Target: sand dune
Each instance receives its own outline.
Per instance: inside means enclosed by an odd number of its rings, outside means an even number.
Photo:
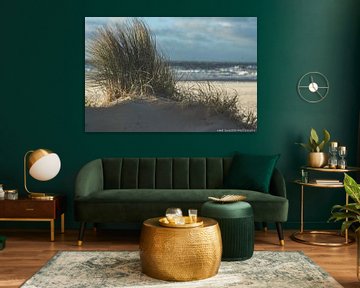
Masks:
[[[237,122],[233,121],[226,116],[213,113],[208,108],[198,105],[184,106],[176,102],[170,100],[159,98],[154,99],[138,99],[121,103],[108,107],[85,107],[85,131],[88,132],[218,132],[241,131],[242,129]]]
[[[133,99],[129,97],[110,102],[104,93],[98,88],[90,86],[86,86],[85,95],[85,129],[86,132],[217,132],[245,131],[241,124],[229,118],[227,115],[217,114],[208,108],[200,104],[185,105],[165,98],[153,97],[137,97]],[[224,97],[231,97],[235,92],[239,95],[237,104],[239,111],[242,109],[253,112],[256,116],[257,100],[257,82],[209,82],[224,91]],[[207,82],[201,82],[181,81],[177,83],[179,89],[190,89],[199,85],[206,85]]]

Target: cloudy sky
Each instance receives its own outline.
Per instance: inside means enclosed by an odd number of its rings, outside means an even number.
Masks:
[[[209,61],[242,62],[257,62],[257,17],[142,17],[141,19],[145,22],[154,34],[156,38],[157,45],[168,59],[175,61]],[[85,17],[85,37],[86,41],[92,37],[99,26],[104,25],[111,25],[114,23],[120,23],[129,19],[125,17]]]

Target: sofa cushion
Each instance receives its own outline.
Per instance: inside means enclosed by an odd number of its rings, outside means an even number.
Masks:
[[[206,189],[206,158],[190,158],[189,165],[190,169],[189,170],[189,180],[190,188],[195,189]]]
[[[173,161],[173,189],[187,189],[190,187],[189,184],[189,158],[174,158]]]
[[[228,174],[224,180],[224,187],[230,189],[240,189],[253,190],[268,193],[269,191],[269,187],[274,168],[278,159],[280,155],[260,155],[242,154],[238,153],[234,155],[230,170]]]
[[[122,210],[121,206],[143,205],[143,209],[148,209],[152,206],[157,207],[161,206],[164,211],[168,208],[174,205],[181,208],[194,208],[199,209],[204,202],[207,201],[209,196],[220,197],[228,194],[243,195],[247,197],[245,201],[250,203],[254,209],[255,221],[274,221],[285,222],[287,219],[288,199],[260,192],[245,190],[207,189],[129,189],[114,189],[99,191],[95,194],[84,197],[75,201],[76,205],[84,206],[98,207],[95,210],[101,207],[117,207],[118,211]],[[183,210],[185,214],[188,212]]]

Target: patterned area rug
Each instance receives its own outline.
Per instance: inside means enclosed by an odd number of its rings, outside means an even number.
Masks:
[[[316,288],[320,287],[333,288],[343,287],[301,252],[276,252],[262,251],[254,252],[254,256],[247,261],[222,262],[218,275],[204,280],[185,282],[170,282],[153,279],[141,273],[139,252],[116,251],[64,251],[58,253],[38,272],[23,284],[22,288],[53,288],[70,287],[74,288],[97,287],[105,288],[110,287],[169,288],[178,287],[201,288],[224,287],[253,287],[260,288],[265,287],[308,288]]]

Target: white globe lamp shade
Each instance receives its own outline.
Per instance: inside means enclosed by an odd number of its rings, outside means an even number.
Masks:
[[[40,181],[46,181],[51,179],[55,177],[59,173],[61,166],[61,162],[59,157],[57,154],[45,149],[38,149],[31,153],[29,157],[29,174],[34,178]]]

